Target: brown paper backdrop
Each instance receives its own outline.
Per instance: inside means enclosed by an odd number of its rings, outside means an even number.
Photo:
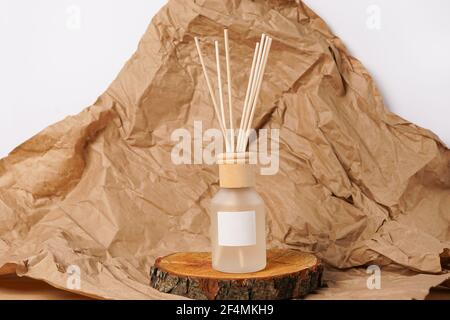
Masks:
[[[362,268],[326,272],[330,288],[321,290],[312,298],[355,297],[424,298],[430,287],[448,278],[439,258],[450,245],[450,151],[432,132],[418,127],[388,111],[372,79],[360,62],[350,55],[341,41],[333,35],[324,22],[304,5],[291,1],[270,1],[172,0],[154,17],[137,50],[105,93],[89,109],[49,127],[17,148],[0,162],[0,266],[10,263],[2,272],[13,272],[47,282],[65,290],[69,265],[79,266],[81,273],[81,293],[93,297],[134,299],[175,297],[159,293],[148,287],[148,271],[155,257],[176,251],[209,249],[207,209],[210,197],[217,191],[217,169],[212,166],[175,166],[170,159],[172,131],[178,127],[192,130],[193,120],[202,120],[204,129],[217,126],[193,41],[194,36],[201,36],[206,63],[213,68],[212,40],[222,39],[223,26],[229,26],[232,64],[235,114],[240,112],[254,46],[262,31],[269,33],[274,40],[256,118],[257,127],[280,129],[280,171],[276,176],[259,176],[257,187],[267,205],[268,239],[271,246],[286,247],[315,252],[332,267],[341,269],[377,263],[383,267],[385,286],[375,293],[364,285],[368,276]]]

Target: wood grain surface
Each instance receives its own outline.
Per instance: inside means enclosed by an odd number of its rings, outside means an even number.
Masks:
[[[292,250],[274,249],[267,252],[267,265],[265,269],[257,272],[241,274],[225,273],[214,270],[211,265],[211,257],[209,253],[201,252],[185,252],[172,254],[164,257],[158,258],[150,271],[150,285],[161,292],[170,293],[196,299],[221,299],[244,300],[279,299],[301,298],[321,285],[323,267],[319,259],[311,254]]]

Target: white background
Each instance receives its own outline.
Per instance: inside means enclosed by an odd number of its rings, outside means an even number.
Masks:
[[[0,0],[0,157],[4,156],[17,145],[51,124],[71,114],[76,114],[89,105],[104,91],[136,48],[152,17],[166,0]],[[305,0],[307,4],[328,23],[336,34],[343,39],[352,54],[360,59],[375,78],[389,108],[405,118],[435,132],[450,146],[450,1],[446,0],[338,0]]]

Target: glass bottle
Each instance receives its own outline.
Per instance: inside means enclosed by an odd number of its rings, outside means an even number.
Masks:
[[[212,249],[212,267],[216,270],[231,273],[246,273],[258,271],[264,269],[266,265],[265,208],[263,200],[254,188],[255,165],[250,165],[248,154],[227,154],[218,156],[220,183],[220,189],[211,201],[211,226],[210,233]]]

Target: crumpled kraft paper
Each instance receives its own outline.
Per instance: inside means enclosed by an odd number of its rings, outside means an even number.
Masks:
[[[216,166],[172,164],[170,154],[175,143],[169,137],[176,128],[193,129],[194,120],[203,121],[203,128],[218,127],[196,52],[193,36],[200,36],[207,65],[213,69],[213,40],[222,38],[223,27],[229,27],[232,64],[235,115],[240,112],[254,46],[263,31],[274,38],[255,121],[257,128],[276,128],[280,130],[280,171],[276,176],[258,176],[257,188],[267,204],[268,243],[272,246],[293,248],[316,253],[331,267],[342,269],[373,264],[388,267],[399,266],[413,278],[399,272],[385,271],[390,280],[399,277],[401,286],[388,286],[377,293],[382,298],[423,298],[430,287],[447,279],[440,257],[448,256],[450,245],[450,152],[437,136],[388,111],[372,79],[360,62],[348,54],[345,47],[320,18],[303,4],[294,1],[206,0],[172,0],[154,17],[137,50],[111,85],[91,107],[48,128],[18,147],[0,162],[0,265],[3,273],[11,272],[45,281],[56,287],[95,297],[133,299],[175,297],[157,292],[149,287],[148,271],[156,257],[176,251],[209,250],[207,209],[211,196],[218,190],[218,175]],[[361,268],[327,274],[330,286],[320,291],[314,298],[369,296],[368,288],[354,291],[351,284],[361,286]],[[68,286],[68,279],[79,270],[80,288]]]

